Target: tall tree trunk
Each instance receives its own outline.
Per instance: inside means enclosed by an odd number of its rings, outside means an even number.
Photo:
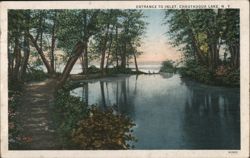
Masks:
[[[21,53],[19,43],[19,39],[17,38],[20,38],[16,36],[15,39],[15,45],[14,52],[15,60],[15,64],[13,72],[13,80],[15,81],[19,81],[19,71],[21,63]]]
[[[231,59],[230,64],[231,62],[231,67],[236,68],[234,69],[238,69],[240,65],[240,58],[239,49],[239,45],[237,44],[232,44],[229,46],[229,50],[231,55]]]
[[[136,72],[139,72],[138,65],[137,66],[137,61],[136,57],[135,52],[133,52],[135,65],[136,69]]]
[[[52,28],[52,32],[51,43],[51,55],[50,53],[51,56],[50,63],[52,71],[55,71],[55,61],[54,57],[55,43],[56,39],[55,34],[55,27],[56,29],[55,18],[54,20]]]
[[[121,67],[122,69],[126,69],[126,49],[127,45],[125,41],[124,43],[123,50],[121,56]]]
[[[24,51],[24,57],[22,67],[20,76],[21,80],[23,80],[26,74],[27,67],[30,54],[29,37],[28,39],[27,33],[24,38],[24,48],[23,53]]]
[[[85,72],[85,68],[84,59],[84,53],[82,53],[80,59],[82,70],[82,74],[86,73]]]
[[[110,40],[108,51],[108,55],[106,61],[106,67],[105,67],[107,71],[109,64],[109,57],[111,53],[111,49],[113,41],[113,36],[111,31]],[[112,29],[112,31],[113,31],[113,30]]]
[[[116,48],[115,52],[116,58],[116,67],[120,66],[117,64],[119,64],[118,61],[118,26],[116,26]]]
[[[84,52],[83,57],[84,55],[83,62],[83,67],[84,71],[83,69],[84,74],[88,74],[88,43],[87,42],[83,45],[85,45],[83,52]]]
[[[84,42],[86,43],[84,45],[86,46],[82,49],[85,49],[81,52],[83,52],[83,58],[82,62],[83,70],[83,74],[86,74],[87,76],[88,72],[88,40]],[[84,13],[84,20],[83,18],[84,25],[83,23],[84,27],[84,36],[86,36],[88,30],[87,29],[87,15],[88,14]]]
[[[219,47],[220,47],[218,35],[217,36],[216,32],[207,31],[206,33],[209,40],[208,43],[209,52],[207,53],[209,54],[208,59],[209,63],[207,64],[209,64],[209,68],[211,71],[215,71],[216,70],[219,63]]]
[[[131,43],[130,42],[130,46],[133,51],[134,60],[136,71],[137,72],[139,72],[137,61],[136,55],[135,52],[137,50],[133,50],[133,47]]]
[[[78,42],[75,47],[72,54],[74,54],[68,61],[66,65],[60,78],[57,84],[57,88],[60,88],[66,81],[69,76],[72,69],[77,60],[82,53],[82,49],[83,51],[85,46],[86,48],[86,42]]]
[[[10,78],[13,78],[13,74],[14,64],[14,56],[11,52],[13,51],[13,49],[9,44],[8,49],[8,60],[9,68],[8,66],[9,69],[8,70]],[[10,45],[10,42],[9,43]]]
[[[236,51],[235,49],[236,53],[236,58],[235,65],[236,67],[235,68],[239,69],[240,65],[240,52],[239,54],[240,50],[239,44],[236,44],[235,47]]]
[[[108,36],[109,28],[110,24],[107,24],[105,36],[103,38],[102,49],[101,50],[102,54],[101,55],[101,59],[100,68],[102,72],[102,75],[106,74],[105,73],[104,64],[105,60],[105,56],[107,47]]]

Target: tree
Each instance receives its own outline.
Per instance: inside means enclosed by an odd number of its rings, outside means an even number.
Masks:
[[[237,16],[238,11],[226,10],[219,9],[217,10],[170,10],[166,11],[165,24],[169,26],[168,34],[173,45],[180,47],[183,52],[186,59],[192,59],[196,60],[196,62],[209,68],[209,70],[214,72],[217,69],[218,65],[222,63],[219,57],[220,49],[223,44],[227,45],[228,49],[231,49],[231,62],[238,60],[238,51],[232,51],[234,50],[238,50],[237,47],[238,44],[234,44],[228,41],[236,41],[233,43],[238,43],[239,25],[239,16]],[[240,65],[235,62],[234,66],[235,65]],[[232,32],[229,36],[228,32]],[[232,50],[232,47],[237,48]]]
[[[223,15],[224,13],[224,18],[222,19],[223,31],[222,35],[222,39],[227,46],[227,50],[229,51],[231,57],[231,61],[230,64],[233,68],[238,69],[240,65],[240,26],[239,9],[225,9]]]
[[[140,55],[140,52],[135,49],[140,46],[141,41],[141,37],[143,36],[145,30],[146,24],[143,19],[144,17],[142,11],[130,10],[104,10],[101,15],[99,19],[100,31],[94,36],[93,41],[90,46],[92,51],[97,57],[100,56],[100,68],[103,74],[105,74],[105,69],[107,69],[109,65],[113,64],[117,67],[122,67],[120,68],[125,69],[128,62],[131,57],[135,58],[136,62],[136,56]],[[105,63],[106,63],[106,67],[104,68]]]
[[[76,43],[72,52],[68,60],[61,76],[58,82],[58,87],[61,87],[66,81],[74,65],[79,57],[82,53],[86,53],[84,51],[87,46],[88,42],[90,37],[94,35],[98,29],[98,24],[97,26],[98,20],[99,10],[94,10],[89,12],[90,16],[88,20],[87,19],[86,28],[84,34],[77,39],[76,38],[77,43]],[[71,26],[69,25],[64,29],[67,31],[61,32],[61,36],[64,37],[66,36],[69,31],[71,31]],[[65,42],[65,39],[62,41]],[[73,11],[72,11],[70,12],[75,12]],[[68,18],[70,18],[69,16]]]
[[[29,33],[28,35],[29,35],[30,40],[40,56],[46,68],[48,73],[50,76],[54,76],[55,72],[54,61],[54,52],[56,39],[55,35],[56,27],[56,21],[57,21],[56,17],[57,11],[53,10],[42,10],[40,11],[32,11],[31,17],[32,21],[32,28]],[[51,49],[49,50],[50,54],[50,61],[47,59],[45,53],[46,49]],[[51,44],[47,43],[47,44],[51,46],[46,46],[46,43],[44,38],[47,38],[51,38]]]
[[[8,68],[10,80],[15,82],[18,81],[22,82],[26,73],[27,65],[29,57],[29,42],[27,38],[27,34],[29,27],[30,22],[29,19],[29,11],[21,10],[16,11],[12,10],[11,9],[8,13],[9,18],[8,25],[8,42],[9,40],[8,47],[8,52],[9,68]],[[24,55],[22,55],[22,50],[23,52]]]
[[[115,43],[121,45],[120,50],[123,50],[118,54],[120,54],[121,64],[121,68],[124,69],[126,68],[126,63],[127,65],[128,60],[131,56],[135,58],[135,64],[138,71],[138,68],[136,60],[136,56],[140,54],[142,52],[137,51],[136,48],[140,46],[141,41],[141,37],[144,35],[147,23],[143,20],[144,16],[142,11],[134,10],[127,10],[122,13],[121,25],[121,30],[119,36],[119,43],[117,42]],[[117,34],[117,29],[116,32]],[[117,41],[117,36],[116,39]]]
[[[26,72],[30,51],[35,49],[39,57],[47,70],[50,77],[56,77],[55,64],[55,59],[57,56],[55,53],[56,49],[61,50],[64,56],[65,66],[61,75],[58,75],[58,84],[59,86],[63,85],[69,76],[72,69],[77,60],[81,59],[82,68],[84,73],[87,74],[89,59],[95,57],[100,58],[100,67],[102,71],[102,74],[105,74],[105,69],[116,60],[116,66],[121,63],[122,67],[126,69],[126,65],[131,57],[133,57],[137,66],[136,58],[141,52],[137,51],[137,47],[140,47],[141,37],[144,32],[146,24],[143,20],[143,14],[141,11],[131,10],[50,10],[16,10],[9,13],[9,31],[9,70],[13,77],[20,76],[21,72]],[[22,47],[23,52],[20,51]]]

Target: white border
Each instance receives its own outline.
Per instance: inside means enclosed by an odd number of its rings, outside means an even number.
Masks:
[[[80,157],[97,158],[101,158],[106,157],[110,158],[114,157],[119,158],[127,158],[131,157],[138,158],[147,157],[152,158],[179,157],[183,158],[187,157],[208,158],[236,157],[238,158],[249,157],[249,2],[247,1],[80,1],[67,1],[59,2],[61,1],[43,2],[22,2],[1,2],[0,10],[1,20],[1,30],[0,61],[1,101],[1,157],[6,158],[38,158],[49,157],[76,158]],[[8,148],[8,107],[7,109],[8,101],[8,89],[7,85],[8,83],[7,68],[8,64],[7,55],[7,10],[10,9],[101,9],[136,9],[136,5],[144,5],[149,5],[223,5],[230,5],[230,8],[240,8],[240,35],[241,42],[240,46],[241,60],[241,88],[240,92],[241,94],[241,105],[240,109],[241,113],[241,150],[236,150],[232,151],[228,150],[140,150],[118,151],[84,151],[76,150],[72,151],[52,150],[48,151],[44,150],[28,151],[9,151]]]

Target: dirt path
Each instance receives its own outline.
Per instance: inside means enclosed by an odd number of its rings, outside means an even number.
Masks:
[[[24,91],[20,101],[20,105],[17,109],[17,113],[18,123],[22,128],[22,132],[21,130],[22,135],[26,136],[31,137],[30,141],[21,147],[21,149],[37,150],[42,150],[59,149],[59,145],[56,136],[55,132],[51,125],[52,123],[50,111],[50,106],[53,102],[53,96],[55,81],[49,79],[41,82],[31,83],[25,85]]]

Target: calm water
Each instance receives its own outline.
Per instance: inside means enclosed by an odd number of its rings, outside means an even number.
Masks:
[[[240,96],[239,89],[217,87],[205,85],[188,80],[182,80],[178,74],[166,74],[164,75],[144,75],[122,76],[114,78],[107,78],[99,80],[90,80],[82,87],[77,88],[71,91],[71,95],[79,96],[82,100],[90,105],[97,104],[103,107],[115,104],[118,111],[129,116],[137,124],[134,128],[134,135],[139,139],[135,144],[135,149],[240,149]]]
[[[158,73],[160,69],[161,65],[160,61],[159,63],[151,63],[139,64],[138,66],[140,70],[140,71],[148,73],[148,72],[153,73]],[[72,68],[71,74],[77,74],[82,72],[82,68],[80,64],[75,64],[73,70]],[[64,67],[62,64],[58,69],[57,71],[60,72],[62,72]],[[135,66],[134,64],[130,64],[129,68],[132,68],[130,69],[135,70]],[[93,65],[98,68],[100,67],[100,66],[96,64],[91,64],[89,65]],[[110,67],[112,67],[111,65]]]

